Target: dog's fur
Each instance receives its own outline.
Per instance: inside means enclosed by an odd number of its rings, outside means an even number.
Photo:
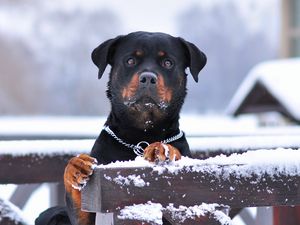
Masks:
[[[193,79],[198,83],[198,74],[206,63],[206,56],[193,44],[181,38],[177,38],[163,33],[135,32],[124,36],[118,36],[99,45],[92,53],[92,60],[99,69],[98,77],[101,78],[107,65],[111,65],[108,86],[107,95],[111,103],[111,111],[105,124],[119,137],[127,143],[136,144],[142,141],[152,143],[146,150],[145,158],[150,161],[161,160],[167,160],[160,142],[179,133],[179,114],[186,95],[186,87],[187,79],[186,68],[189,68]],[[95,220],[95,214],[80,211],[81,203],[80,189],[92,173],[92,165],[96,163],[106,164],[119,160],[133,160],[136,156],[133,150],[121,144],[105,131],[101,132],[94,145],[90,155],[81,155],[71,159],[65,170],[64,179],[68,214],[73,225],[82,225],[93,224]],[[180,159],[180,155],[191,156],[188,144],[184,135],[179,139],[169,144],[171,159]]]

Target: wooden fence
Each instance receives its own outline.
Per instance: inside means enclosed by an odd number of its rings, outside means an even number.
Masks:
[[[124,168],[121,163],[117,166],[97,168],[91,180],[83,191],[83,195],[82,208],[87,211],[105,213],[113,213],[105,217],[115,225],[128,225],[133,224],[132,218],[124,218],[120,219],[120,210],[127,207],[136,204],[145,204],[148,202],[160,203],[165,208],[171,203],[178,207],[182,205],[190,207],[203,203],[217,203],[221,206],[227,206],[231,208],[237,208],[267,206],[291,206],[300,205],[300,151],[292,151],[298,159],[286,165],[281,164],[275,165],[272,161],[264,163],[264,166],[235,164],[231,165],[206,164],[181,166],[172,165],[148,167],[135,166],[129,168],[126,162]],[[182,217],[178,219],[169,216],[174,214],[171,210],[162,210],[163,215],[173,224],[198,224],[201,217],[186,221],[182,221]],[[290,215],[288,225],[296,225],[300,223],[299,214]],[[139,220],[145,224],[161,224],[154,221],[150,221],[141,214],[140,218],[133,221]],[[200,224],[219,224],[213,221],[206,221]],[[270,150],[270,155],[274,155],[277,150]],[[286,222],[280,223],[278,218],[275,224],[287,224]],[[99,221],[98,225],[104,225],[103,221]]]
[[[23,186],[20,186],[10,200],[14,203],[22,208],[32,192],[40,183],[47,182],[54,182],[61,185],[54,185],[58,190],[54,191],[57,195],[50,197],[57,200],[52,203],[54,204],[59,203],[63,204],[63,189],[62,182],[63,176],[63,171],[68,160],[75,155],[85,152],[89,152],[94,140],[74,140],[62,141],[58,140],[56,141],[45,140],[41,141],[17,141],[13,143],[10,141],[0,141],[0,184],[34,184],[30,190],[26,190]],[[296,148],[300,148],[300,136],[294,135],[287,137],[278,135],[274,137],[270,136],[252,137],[235,137],[217,138],[213,137],[207,138],[189,138],[194,157],[199,158],[205,158],[222,153],[227,154],[249,150],[264,148],[276,148],[274,147]],[[295,218],[295,208],[284,208],[280,207],[275,209],[274,221],[279,221],[284,218],[283,214],[290,218]],[[56,146],[50,150],[44,146]],[[254,144],[253,137],[258,144]],[[263,140],[267,140],[265,145]],[[283,224],[279,222],[275,225]],[[268,140],[274,140],[272,143]],[[288,224],[292,225],[293,223]]]

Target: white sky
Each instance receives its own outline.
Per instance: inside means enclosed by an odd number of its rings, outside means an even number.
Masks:
[[[176,34],[175,22],[179,13],[183,11],[192,5],[192,3],[199,4],[194,0],[176,1],[172,0],[156,1],[148,1],[130,0],[123,3],[121,8],[119,1],[114,0],[109,2],[108,6],[112,7],[117,13],[119,15],[126,21],[125,25],[128,26],[124,29],[129,32],[139,30],[144,30],[145,28],[150,31],[159,31],[172,34]]]
[[[280,29],[280,0],[227,0],[154,0],[150,1],[132,0],[128,0],[124,1],[120,0],[89,0],[85,1],[79,0],[54,0],[50,1],[42,1],[43,9],[47,9],[47,11],[57,10],[66,12],[80,10],[92,11],[107,10],[117,15],[121,22],[120,30],[118,34],[125,34],[131,32],[140,30],[147,31],[158,31],[168,33],[175,36],[182,35],[178,33],[178,22],[180,15],[195,6],[204,7],[210,7],[218,3],[231,2],[236,2],[237,6],[242,13],[254,33],[258,30],[267,30],[268,39],[276,45],[278,40],[278,29]],[[32,38],[31,30],[34,19],[34,11],[24,9],[26,12],[20,15],[20,10],[24,10],[23,8],[17,9],[10,7],[0,7],[0,31],[7,35],[10,34],[14,36],[28,36]]]
[[[124,1],[120,0],[92,0],[86,1],[76,0],[54,0],[48,4],[54,3],[60,7],[67,8],[70,10],[83,7],[91,10],[98,8],[108,9],[118,15],[124,26],[124,33],[140,30],[155,31],[159,31],[175,35],[177,34],[176,25],[178,17],[181,13],[194,6],[197,5],[201,7],[209,7],[224,1],[236,1],[238,6],[244,13],[254,27],[261,26],[266,21],[261,21],[260,15],[262,10],[269,9],[270,17],[278,17],[278,15],[274,15],[274,7],[278,8],[280,0],[242,0],[244,1],[236,0],[158,0],[147,1],[135,0],[128,0]]]

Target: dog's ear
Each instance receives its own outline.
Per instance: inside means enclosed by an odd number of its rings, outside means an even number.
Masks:
[[[95,65],[99,68],[98,74],[98,78],[99,80],[102,76],[104,72],[107,65],[107,64],[111,64],[111,63],[110,59],[113,53],[117,42],[122,36],[117,36],[116,38],[107,40],[94,49],[91,55],[92,60]]]
[[[188,60],[190,71],[195,81],[198,82],[198,75],[199,73],[206,64],[207,60],[206,56],[203,52],[198,49],[199,48],[192,43],[191,43],[181,38],[179,38],[179,39],[185,47],[187,51],[189,59]]]

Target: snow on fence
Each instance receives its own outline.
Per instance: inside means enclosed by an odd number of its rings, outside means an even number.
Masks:
[[[182,160],[165,165],[153,165],[138,157],[135,161],[114,163],[96,168],[91,180],[83,190],[82,199],[82,207],[85,211],[104,213],[98,215],[106,218],[105,223],[109,220],[113,224],[129,225],[136,221],[154,225],[162,224],[162,215],[174,224],[198,224],[201,219],[200,215],[206,215],[206,220],[202,224],[230,224],[230,219],[215,206],[224,209],[230,207],[235,208],[265,206],[281,206],[300,205],[300,151],[280,148],[275,150],[261,150],[248,152],[241,154],[234,154],[228,157],[224,155],[204,160],[191,159],[183,157]],[[150,209],[160,212],[153,217]],[[102,225],[103,221],[96,224]],[[208,208],[212,210],[203,210]]]
[[[0,184],[23,184],[49,182],[62,182],[63,172],[68,160],[72,157],[80,153],[88,153],[92,147],[94,142],[93,140],[45,140],[41,141],[0,141]]]
[[[68,160],[72,157],[80,153],[88,153],[92,147],[94,140],[41,140],[39,141],[0,141],[0,184],[6,184],[10,183],[17,184],[40,183],[45,182],[62,182],[62,177],[63,171]],[[297,149],[300,148],[300,135],[292,134],[294,135],[252,136],[228,137],[188,137],[188,141],[192,150],[194,158],[206,158],[220,154],[220,153],[228,155],[238,152],[240,153],[249,150],[255,150],[263,148],[270,149],[280,147]],[[62,200],[62,193],[63,189],[62,186],[56,198]],[[25,194],[21,186],[19,191],[24,196],[31,196]],[[269,157],[273,156],[272,152],[269,152]],[[229,166],[225,165],[222,167],[226,168]],[[26,202],[26,198],[21,200]],[[57,199],[52,196],[51,199]],[[165,209],[163,213],[167,213]]]
[[[35,141],[31,140],[23,141],[0,141],[0,184],[6,184],[10,183],[19,184],[30,183],[53,182],[57,182],[61,181],[64,168],[67,162],[71,157],[81,153],[89,153],[94,143],[93,139],[85,140],[43,140]],[[244,152],[248,150],[255,150],[264,148],[271,149],[279,147],[290,148],[300,148],[300,135],[276,136],[253,136],[231,137],[188,137],[188,141],[190,145],[194,158],[206,158],[222,154],[229,155],[236,152]]]

